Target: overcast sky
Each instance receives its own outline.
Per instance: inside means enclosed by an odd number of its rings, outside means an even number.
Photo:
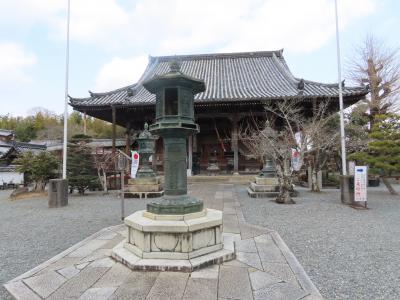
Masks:
[[[139,78],[147,63],[149,55],[163,55],[272,50],[284,48],[284,55],[292,72],[298,77],[329,83],[337,81],[334,8],[334,0],[136,0],[71,0],[70,87],[69,94],[75,97],[86,97],[89,90],[98,92],[105,91],[133,83]],[[59,113],[63,112],[64,92],[66,14],[67,0],[0,0],[0,114],[25,115],[38,106]],[[400,47],[398,31],[400,27],[400,0],[338,0],[341,31],[342,60],[353,57],[355,47],[360,44],[368,33],[372,33],[392,47]]]

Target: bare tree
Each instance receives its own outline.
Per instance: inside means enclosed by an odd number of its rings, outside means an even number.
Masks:
[[[283,100],[270,105],[265,106],[267,119],[264,122],[260,123],[253,119],[253,121],[243,125],[240,131],[239,137],[242,142],[248,149],[252,156],[265,162],[266,159],[272,159],[275,164],[279,183],[280,191],[276,201],[279,203],[295,203],[291,197],[293,174],[293,170],[290,164],[293,149],[298,150],[300,154],[300,164],[303,160],[306,146],[304,134],[299,134],[299,129],[303,127],[301,121],[305,119],[301,115],[301,108],[296,102],[288,100]],[[282,126],[276,125],[278,119],[283,122]]]
[[[337,115],[335,114],[329,114],[327,109],[329,102],[325,102],[320,104],[316,110],[315,108],[313,115],[304,125],[303,131],[306,132],[308,141],[307,150],[306,161],[311,171],[311,191],[320,192],[320,186],[317,179],[319,174],[323,169],[328,161],[335,152],[335,146],[337,145],[337,141],[339,137],[339,132],[336,128],[334,122]]]
[[[103,189],[103,193],[108,193],[107,182],[107,172],[109,172],[114,169],[113,168],[114,164],[115,156],[116,155],[111,152],[107,152],[103,153],[95,153],[94,155],[94,159],[98,177]]]
[[[371,35],[366,37],[364,43],[357,49],[356,56],[349,64],[348,71],[350,78],[361,85],[368,85],[370,90],[370,94],[366,101],[368,105],[370,124],[370,128],[372,128],[377,115],[384,114],[395,111],[399,109],[398,97],[400,92],[400,66],[399,53],[398,49],[392,50]]]
[[[306,157],[312,162],[313,170],[315,174],[322,169],[326,162],[328,157],[327,152],[336,142],[338,133],[328,132],[329,123],[334,116],[327,116],[328,111],[327,108],[329,103],[321,103],[314,111],[311,117],[306,117],[302,103],[287,99],[275,103],[272,105],[266,105],[266,120],[260,123],[255,120],[242,126],[240,136],[242,143],[246,145],[252,156],[263,161],[268,158],[273,160],[275,164],[279,183],[280,191],[276,201],[279,203],[295,203],[291,196],[293,189],[293,179],[295,171],[291,165],[293,149],[299,153],[299,164],[302,165]]]

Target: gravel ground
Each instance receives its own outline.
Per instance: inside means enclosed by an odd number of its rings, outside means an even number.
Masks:
[[[82,197],[73,195],[69,197],[69,206],[52,210],[47,207],[47,199],[35,198],[27,200],[10,201],[8,196],[12,191],[0,191],[0,299],[11,299],[3,287],[5,282],[29,270],[103,228],[121,223],[120,218],[120,200],[114,195],[89,194]],[[125,199],[127,214],[146,207],[147,199]]]
[[[236,186],[246,220],[278,231],[326,299],[400,299],[400,199],[389,195],[383,188],[374,188],[369,190],[369,211],[360,211],[341,205],[339,199],[339,190],[325,190],[318,195],[302,189],[296,205],[279,205],[268,199],[253,199],[248,197],[244,186]],[[71,196],[67,207],[56,209],[47,209],[47,199],[35,199],[10,201],[8,197],[9,191],[0,191],[0,299],[10,299],[1,284],[27,271],[50,258],[102,228],[120,223],[120,201],[113,195],[90,194],[83,197]],[[193,194],[200,196],[210,206],[216,187],[196,185],[191,187]],[[126,199],[126,210],[127,214],[143,208],[148,201],[139,199]]]
[[[293,205],[281,205],[267,199],[250,199],[246,194],[244,186],[236,186],[246,219],[250,223],[261,225],[276,230],[284,240],[297,258],[321,293],[328,299],[400,299],[400,197],[393,197],[382,187],[368,189],[368,202],[369,210],[356,210],[340,204],[340,193],[338,189],[325,190],[321,193],[311,193],[304,189],[300,189],[300,196],[296,198],[297,204]],[[395,188],[400,191],[399,186]]]

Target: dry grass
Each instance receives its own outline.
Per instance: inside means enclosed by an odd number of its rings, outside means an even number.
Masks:
[[[42,192],[30,191],[32,192],[27,192],[21,193],[12,197],[10,195],[11,200],[20,200],[36,198],[41,198],[49,196],[47,192]]]

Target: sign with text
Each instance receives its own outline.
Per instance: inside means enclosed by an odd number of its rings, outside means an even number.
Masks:
[[[131,151],[132,155],[131,173],[131,178],[136,178],[136,174],[138,170],[139,164],[139,153],[136,151]]]
[[[359,202],[366,202],[367,200],[367,185],[368,181],[367,176],[367,167],[365,166],[355,166],[354,171],[354,201]]]

